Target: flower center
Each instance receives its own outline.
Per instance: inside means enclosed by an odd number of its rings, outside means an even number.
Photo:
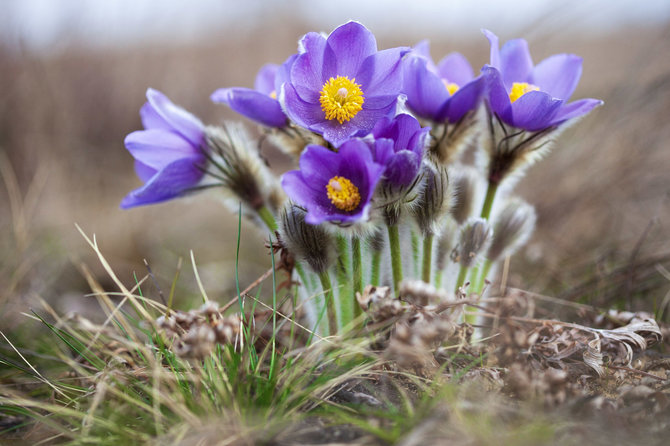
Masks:
[[[541,89],[534,85],[524,82],[514,82],[510,91],[509,96],[512,103],[513,103],[525,94],[531,91],[538,91]]]
[[[331,178],[326,186],[327,191],[327,195],[330,200],[337,209],[348,212],[352,211],[357,208],[361,200],[361,196],[357,187],[349,180],[340,176],[335,176]]]
[[[277,99],[277,94],[276,90],[274,90],[268,95],[273,99]]]
[[[324,83],[321,91],[319,100],[326,119],[330,120],[337,119],[340,124],[353,118],[362,108],[364,101],[363,93],[359,84],[356,84],[354,79],[349,80],[347,76],[339,76],[335,78],[332,77]]]
[[[444,85],[450,96],[451,96],[456,92],[459,90],[459,86],[455,83],[449,82],[445,79],[441,79]]]

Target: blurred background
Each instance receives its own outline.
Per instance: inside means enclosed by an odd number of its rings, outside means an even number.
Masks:
[[[184,259],[178,301],[196,293],[188,251],[193,251],[209,296],[223,302],[233,296],[237,217],[219,205],[214,193],[126,211],[118,209],[123,195],[141,185],[133,170],[133,159],[123,147],[124,135],[141,128],[139,113],[147,86],[158,89],[211,125],[240,117],[208,100],[215,88],[252,85],[257,70],[266,62],[280,63],[296,50],[297,41],[306,31],[329,31],[350,19],[359,20],[376,34],[380,48],[413,44],[428,37],[435,61],[452,51],[464,52],[476,69],[488,61],[489,46],[479,29],[489,28],[505,40],[518,37],[528,39],[535,63],[554,53],[569,52],[584,56],[584,74],[574,97],[602,98],[606,104],[564,133],[549,156],[529,171],[516,190],[538,209],[539,221],[533,241],[512,262],[511,283],[532,291],[609,306],[660,310],[670,288],[670,180],[670,3],[666,0],[627,1],[607,0],[480,0],[427,0],[411,3],[396,0],[317,2],[306,0],[202,0],[194,3],[175,0],[3,0],[0,22],[0,326],[23,321],[13,315],[45,299],[64,312],[98,308],[94,300],[81,297],[91,291],[81,270],[85,264],[109,291],[116,289],[75,227],[76,222],[89,236],[96,235],[100,248],[124,284],[133,285],[133,274],[146,275],[142,259],[149,261],[159,286],[167,293],[180,257]],[[246,222],[242,227],[240,278],[244,287],[271,265],[261,240],[266,236]],[[280,172],[288,167],[287,160],[265,147]],[[156,296],[153,283],[145,292]]]

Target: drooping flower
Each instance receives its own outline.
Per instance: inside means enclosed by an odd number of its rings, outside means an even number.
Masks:
[[[300,169],[287,172],[282,176],[282,186],[290,199],[307,210],[305,221],[311,224],[319,224],[325,221],[330,221],[346,224],[368,220],[371,200],[377,184],[384,170],[384,166],[373,161],[371,150],[364,141],[355,139],[343,143],[338,152],[334,152],[324,147],[313,145],[308,146],[300,158]]]
[[[182,108],[175,105],[162,92],[149,88],[146,93],[147,101],[141,109],[140,114],[145,130],[132,132],[124,139],[125,146],[135,159],[135,171],[145,185],[129,193],[122,201],[120,206],[125,209],[137,206],[157,203],[172,199],[185,194],[198,185],[202,178],[207,159],[204,150],[205,139],[204,126],[199,119]]]
[[[446,56],[436,65],[431,58],[428,41],[421,41],[403,62],[403,91],[407,97],[407,105],[417,116],[437,122],[447,121],[453,123],[459,122],[467,112],[476,108],[481,98],[484,87],[484,80],[481,76],[476,78],[470,65],[466,58],[459,53],[452,53]]]
[[[286,114],[297,124],[323,136],[326,140],[337,147],[350,137],[367,135],[379,119],[386,116],[393,116],[402,82],[401,58],[407,48],[396,48],[378,51],[374,35],[360,23],[349,22],[336,29],[327,37],[317,33],[308,33],[301,39],[299,55],[291,68],[288,82],[284,84],[280,98]]]
[[[287,122],[287,118],[282,110],[277,97],[282,84],[287,80],[290,68],[298,55],[292,55],[282,65],[268,64],[264,65],[256,76],[254,89],[238,87],[217,89],[210,97],[213,102],[224,103],[239,114],[268,127],[283,127]]]
[[[488,94],[488,102],[492,111],[505,123],[514,127],[533,132],[560,125],[566,121],[584,115],[603,102],[596,99],[583,99],[568,103],[569,99],[576,87],[582,72],[582,58],[572,54],[559,54],[551,56],[536,65],[532,61],[527,42],[521,38],[509,41],[499,50],[498,36],[487,30],[483,30],[491,45],[490,65],[485,66],[482,71],[487,80]]]
[[[394,189],[405,188],[413,183],[419,172],[430,127],[422,128],[418,121],[409,114],[400,114],[392,119],[384,117],[374,126],[372,133],[375,139],[372,148],[376,162],[385,166],[383,181]]]

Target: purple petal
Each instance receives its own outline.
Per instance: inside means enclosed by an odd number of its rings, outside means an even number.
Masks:
[[[374,142],[373,149],[373,158],[375,162],[382,165],[386,165],[394,154],[394,144],[393,140],[386,138],[378,138],[376,137]]]
[[[486,85],[485,91],[487,92],[487,97],[491,110],[504,121],[511,124],[512,120],[512,113],[511,102],[507,91],[502,81],[501,73],[495,68],[491,66],[485,66],[482,70]]]
[[[133,191],[124,198],[121,203],[121,208],[126,209],[137,206],[157,203],[175,198],[187,192],[189,188],[195,187],[202,177],[203,173],[199,167],[200,158],[196,157],[191,157],[178,160],[166,166],[155,174],[144,186]]]
[[[378,120],[385,116],[391,116],[395,111],[395,102],[384,109],[374,110],[364,109],[358,112],[354,118],[341,124],[336,120],[325,120],[308,127],[312,130],[323,135],[325,139],[336,147],[338,147],[350,137],[367,135],[372,129]]]
[[[485,78],[481,76],[462,87],[455,93],[438,113],[438,121],[447,120],[452,123],[456,123],[468,112],[475,109],[479,104],[485,89]]]
[[[376,40],[373,34],[360,23],[351,21],[337,28],[331,33],[327,39],[327,45],[331,48],[333,53],[337,58],[337,66],[336,71],[337,75],[353,77],[358,71],[360,66],[367,57],[373,55],[377,50]]]
[[[418,155],[408,150],[401,150],[394,155],[386,166],[384,173],[384,180],[396,186],[400,186],[401,187],[410,185],[414,180],[418,172],[418,168],[420,163],[420,159]]]
[[[238,113],[252,120],[269,127],[283,127],[286,123],[287,119],[278,101],[265,94],[258,91],[245,88],[229,88],[216,90],[211,96],[211,101],[225,103],[232,109]]]
[[[500,55],[501,65],[500,70],[502,74],[505,86],[511,87],[514,82],[531,82],[530,78],[533,68],[533,63],[528,49],[528,45],[526,41],[522,39],[514,39],[505,43],[500,51]]]
[[[327,45],[326,40],[322,35],[315,33],[309,33],[301,40],[301,45],[305,52],[299,55],[291,67],[290,82],[294,87],[298,95],[304,100],[308,102],[318,102],[319,93],[322,88],[324,83],[332,76],[336,76],[336,59],[331,48]]]
[[[179,134],[174,132],[160,129],[147,129],[149,130],[136,131],[127,135],[124,142],[127,149],[135,159],[148,167],[158,170],[179,159],[196,156],[202,156],[198,148],[194,148],[192,144]]]
[[[425,59],[418,57],[410,57],[403,62],[403,91],[407,97],[407,105],[419,116],[430,119],[435,119],[439,110],[444,104],[449,97],[449,95],[441,79],[435,74],[428,70]]]
[[[593,109],[603,104],[603,101],[595,99],[581,99],[583,100],[578,100],[563,106],[552,120],[550,125],[557,125],[568,120],[580,117],[588,113]]]
[[[323,122],[325,115],[319,104],[305,102],[300,98],[291,84],[284,84],[280,93],[280,102],[283,106],[283,110],[291,120],[300,126],[308,128],[318,123]]]
[[[411,54],[422,57],[428,60],[432,59],[431,58],[430,53],[430,44],[428,40],[423,40],[412,47]]]
[[[136,174],[140,180],[144,183],[148,182],[157,172],[157,170],[142,163],[136,160],[134,166]]]
[[[512,114],[513,116],[511,125],[523,129],[530,131],[538,131],[549,127],[552,119],[556,114],[565,101],[553,98],[546,93],[539,91],[532,91],[525,94],[512,104]]]
[[[276,74],[275,79],[274,90],[279,94],[282,84],[290,80],[290,72],[293,65],[299,54],[293,54],[280,66]]]
[[[568,100],[578,84],[582,71],[582,58],[578,56],[570,54],[559,54],[546,58],[534,68],[532,78],[532,83],[555,98]]]
[[[398,96],[402,85],[401,57],[408,51],[408,48],[400,47],[380,51],[365,59],[356,75],[356,81],[360,84],[366,98],[366,100],[375,96]]]
[[[265,64],[259,71],[257,75],[255,80],[254,89],[269,96],[275,89],[275,78],[277,73],[279,69],[279,66],[275,64]]]
[[[339,159],[338,153],[332,151],[324,147],[317,145],[309,145],[303,152],[299,159],[300,166],[300,170],[305,181],[314,186],[327,184],[330,179],[337,174]]]
[[[482,32],[489,41],[490,45],[490,66],[499,69],[501,68],[501,63],[499,47],[499,40],[497,36],[492,32],[482,28]]]
[[[155,116],[156,114],[173,129],[181,134],[196,146],[200,145],[204,138],[203,130],[204,126],[200,120],[192,114],[174,104],[163,94],[156,90],[149,88],[145,94],[155,114],[151,113],[147,116],[149,122],[155,122]],[[144,115],[142,117],[144,124]],[[145,128],[152,128],[146,126],[145,124]]]
[[[460,53],[451,53],[440,61],[437,66],[438,73],[441,78],[454,83],[461,87],[468,83],[475,77],[471,66],[467,59]]]

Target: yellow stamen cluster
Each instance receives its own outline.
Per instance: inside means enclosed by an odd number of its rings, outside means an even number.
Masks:
[[[526,93],[533,91],[540,91],[539,87],[525,82],[514,82],[510,91],[509,96],[512,103],[513,103]]]
[[[277,94],[276,90],[274,90],[268,95],[273,99],[277,99]]]
[[[337,209],[348,212],[352,211],[357,208],[361,200],[361,196],[357,187],[349,180],[340,176],[335,176],[331,178],[326,186],[327,191],[327,195],[330,200]]]
[[[347,76],[339,76],[335,78],[331,77],[323,86],[321,91],[319,100],[326,119],[330,120],[337,119],[340,124],[353,118],[362,108],[364,101],[363,93],[359,84],[356,84],[354,79],[349,80]]]
[[[445,79],[441,79],[444,85],[450,96],[451,96],[459,90],[459,86],[455,83],[449,82]]]

